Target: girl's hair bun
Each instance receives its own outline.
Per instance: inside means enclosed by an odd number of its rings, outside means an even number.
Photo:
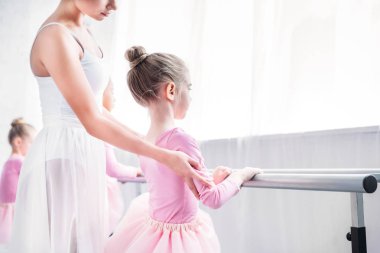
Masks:
[[[130,66],[131,70],[133,68],[143,61],[148,55],[146,52],[145,48],[141,46],[133,46],[126,51],[124,57],[125,55],[126,60],[129,61]]]
[[[13,120],[11,124],[12,129],[13,128],[20,125],[26,124],[26,122],[22,119],[24,118],[17,118]]]

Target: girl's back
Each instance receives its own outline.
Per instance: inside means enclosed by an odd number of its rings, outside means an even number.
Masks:
[[[151,217],[156,220],[171,223],[187,223],[191,221],[196,217],[198,208],[198,201],[184,182],[183,179],[176,175],[172,170],[152,159],[145,157],[140,157],[140,163],[149,187],[150,198],[149,200],[150,208],[149,212]],[[178,128],[174,128],[163,133],[157,138],[156,143],[158,146],[172,150],[180,150],[186,153],[190,156],[196,159],[203,165],[200,152],[196,147],[191,148],[189,144],[193,142],[191,137]]]

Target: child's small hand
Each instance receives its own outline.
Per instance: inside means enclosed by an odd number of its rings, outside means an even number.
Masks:
[[[251,180],[255,175],[263,173],[264,172],[260,169],[258,168],[246,167],[242,169],[239,172],[242,178],[243,182],[243,183]]]
[[[246,182],[251,180],[255,175],[263,173],[264,172],[260,169],[258,168],[246,167],[242,169],[234,169],[230,176],[231,179],[233,180],[237,180],[237,181],[240,185]]]
[[[213,179],[215,184],[219,184],[220,182],[224,181],[226,177],[227,177],[231,174],[232,170],[230,168],[223,166],[220,166],[216,167],[213,173]]]
[[[137,177],[141,177],[144,176],[144,175],[140,167],[137,167],[136,170],[136,175]]]

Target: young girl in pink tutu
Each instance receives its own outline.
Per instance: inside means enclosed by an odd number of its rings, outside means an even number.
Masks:
[[[147,157],[140,156],[140,164],[148,184],[149,194],[144,194],[134,200],[122,221],[108,241],[106,248],[106,253],[193,253],[209,253],[220,252],[220,246],[210,217],[204,212],[199,209],[198,201],[180,178],[166,166]],[[130,64],[131,69],[128,74],[128,85],[135,100],[140,104],[148,108],[151,120],[150,128],[145,139],[163,148],[184,152],[204,166],[203,158],[196,141],[181,129],[175,126],[175,120],[184,118],[190,103],[189,91],[191,86],[188,70],[183,61],[174,55],[161,53],[147,54],[143,47],[132,47],[126,53],[126,57]],[[255,174],[260,173],[260,169],[246,168],[233,172],[221,166],[214,174],[214,179],[204,168],[198,172],[210,181],[214,181],[211,187],[203,186],[198,180],[194,181],[200,196],[202,203],[211,208],[218,208],[231,198],[238,193],[241,185],[252,178]]]
[[[12,227],[14,211],[14,205],[16,198],[17,186],[22,164],[25,156],[28,151],[35,134],[35,130],[32,125],[25,123],[20,117],[11,123],[11,128],[8,135],[8,141],[12,148],[12,152],[9,158],[5,163],[2,172],[0,180],[0,244],[6,244],[10,238]]]

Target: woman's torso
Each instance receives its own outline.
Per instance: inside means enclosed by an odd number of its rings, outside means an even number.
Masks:
[[[71,108],[58,88],[54,79],[50,76],[35,76],[38,84],[40,97],[40,102],[44,125],[47,126],[56,124],[81,125],[75,113]],[[105,71],[103,64],[103,58],[101,58],[87,50],[67,27],[60,23],[51,22],[45,25],[40,30],[40,31],[51,25],[63,27],[65,32],[69,33],[74,39],[72,44],[76,43],[83,49],[83,55],[80,61],[83,70],[94,96],[100,110],[102,106],[103,93],[108,83],[108,76]]]

